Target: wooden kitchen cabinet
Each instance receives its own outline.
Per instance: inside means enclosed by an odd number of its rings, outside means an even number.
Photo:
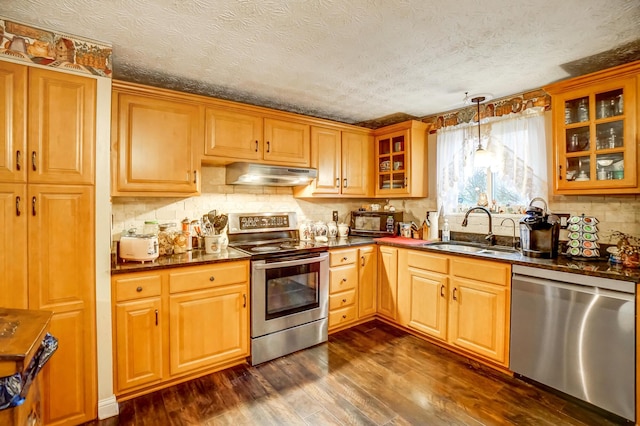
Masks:
[[[353,248],[330,250],[329,255],[329,332],[356,321],[358,317],[357,309],[358,305],[357,301],[358,279],[358,250]]]
[[[225,367],[244,362],[249,355],[249,261],[234,261],[221,263],[112,275],[115,377],[116,381],[116,395],[119,399],[133,397]]]
[[[373,196],[372,174],[373,150],[373,139],[371,135],[366,133],[313,126],[311,130],[311,146],[312,166],[318,170],[318,176],[312,184],[313,188],[311,192],[313,196],[341,196],[368,197]]]
[[[265,143],[263,154],[265,162],[277,164],[297,165],[305,167],[310,167],[310,125],[305,123],[298,122],[281,119],[264,118],[264,137]]]
[[[82,423],[95,417],[95,405],[97,400],[96,365],[95,271],[94,188],[88,185],[55,185],[29,184],[27,189],[28,275],[29,309],[53,311],[50,330],[60,343],[57,351],[43,370],[44,396],[44,410],[46,423]]]
[[[394,321],[396,320],[398,279],[398,249],[393,247],[385,246],[380,246],[378,254],[378,270],[377,313],[382,316]]]
[[[452,256],[451,261],[451,275],[450,310],[448,332],[448,340],[451,344],[465,349],[508,367],[508,354],[510,306],[510,284],[511,268],[509,264],[485,260],[470,259]]]
[[[112,93],[112,196],[179,196],[198,195],[200,190],[200,154],[202,142],[204,138],[204,107],[184,94],[127,83],[114,81]]]
[[[374,160],[375,176],[375,197],[424,197],[428,196],[427,169],[427,131],[430,125],[414,120],[401,123],[375,130],[375,140],[374,144],[375,150]]]
[[[377,256],[378,252],[376,244],[369,246],[362,246],[358,248],[359,260],[358,309],[358,318],[363,319],[375,315],[377,308]]]
[[[0,61],[0,98],[4,104],[3,118],[0,122],[0,182],[58,183],[63,184],[94,184],[96,83],[95,79]]]
[[[457,256],[443,255],[408,249],[400,249],[398,256],[398,312],[396,323],[508,368],[508,354],[510,306],[510,264]]]
[[[0,307],[18,309],[28,309],[28,259],[27,230],[28,206],[26,184],[16,183],[0,183],[0,225],[3,231],[0,235],[0,267],[3,272],[0,281]]]
[[[0,121],[0,182],[26,182],[26,161],[28,156],[26,147],[27,143],[26,131],[28,68],[23,65],[0,61],[0,100],[3,106],[3,117]]]
[[[162,274],[152,272],[131,274],[127,276],[117,276],[113,278],[113,286],[115,303],[114,354],[114,372],[116,393],[119,393],[131,388],[160,381],[164,378],[163,373],[163,337],[166,328],[161,299],[162,281]]]
[[[220,157],[234,161],[259,161],[263,159],[263,116],[257,113],[242,112],[224,108],[206,107],[205,112],[205,146],[204,153],[205,157]]]
[[[571,195],[586,194],[627,194],[640,192],[640,177],[638,171],[639,152],[638,147],[638,91],[640,75],[640,60],[632,63],[552,84],[544,88],[552,97],[553,131],[553,186],[555,194]]]
[[[249,110],[237,110],[228,108],[208,106],[205,111],[205,143],[203,159],[205,162],[225,164],[235,161],[246,161],[279,165],[309,167],[310,163],[310,126],[305,123],[284,119],[267,118],[257,110],[253,113]]]
[[[443,341],[447,341],[447,331],[449,295],[449,260],[447,256],[414,250],[403,249],[399,251],[398,282],[398,324],[414,329]]]

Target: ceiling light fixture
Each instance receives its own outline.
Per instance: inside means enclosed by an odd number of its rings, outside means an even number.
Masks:
[[[478,133],[478,145],[476,150],[474,154],[474,159],[473,159],[475,167],[489,167],[492,162],[492,157],[491,153],[482,147],[481,139],[480,116],[480,102],[482,102],[487,98],[483,96],[478,96],[471,99],[471,102],[476,103],[477,107]]]

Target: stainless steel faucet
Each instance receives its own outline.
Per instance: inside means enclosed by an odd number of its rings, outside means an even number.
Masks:
[[[500,226],[503,226],[505,221],[511,221],[511,222],[513,226],[512,247],[515,249],[517,249],[518,248],[516,242],[516,225],[515,221],[511,218],[504,218],[501,222]]]
[[[471,212],[475,210],[479,210],[485,212],[488,216],[489,220],[488,223],[489,233],[485,236],[485,240],[487,240],[489,245],[495,245],[495,237],[492,231],[492,217],[490,211],[484,207],[476,206],[469,209],[465,214],[462,224],[463,227],[466,227],[468,224],[468,217]],[[515,227],[515,222],[514,225]]]

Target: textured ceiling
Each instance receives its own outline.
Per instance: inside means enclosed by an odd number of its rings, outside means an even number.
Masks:
[[[488,94],[495,98],[538,88],[547,83],[640,58],[640,0],[540,0],[527,2],[498,0],[259,0],[100,0],[2,0],[1,15],[25,23],[113,44],[113,77],[353,123],[399,113],[421,117],[462,107],[464,92]]]

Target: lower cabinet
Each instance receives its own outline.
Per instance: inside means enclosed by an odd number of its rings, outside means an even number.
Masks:
[[[222,366],[243,361],[249,354],[249,261],[235,261],[208,265],[184,267],[147,272],[138,272],[114,275],[112,279],[114,330],[114,365],[115,392],[118,397],[137,395],[151,391],[164,385],[214,370]]]
[[[329,275],[330,279],[329,298],[329,331],[333,331],[354,323],[358,321],[376,315],[376,245],[350,248],[330,250],[330,266]]]
[[[398,307],[397,323],[461,349],[502,365],[508,367],[508,356],[510,289],[510,264],[456,256],[449,256],[408,249],[400,249],[398,256]]]
[[[379,246],[378,261],[378,268],[377,311],[378,315],[385,317],[392,320],[396,320],[397,299],[398,277],[398,253],[399,249],[387,246]]]

